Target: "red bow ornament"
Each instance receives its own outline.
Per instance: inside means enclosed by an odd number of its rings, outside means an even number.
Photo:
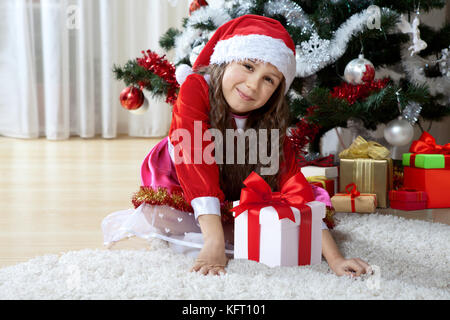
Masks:
[[[298,265],[305,265],[310,264],[311,258],[311,237],[312,215],[311,207],[305,204],[314,200],[314,198],[311,187],[305,178],[302,173],[298,173],[289,179],[282,187],[280,192],[272,192],[269,185],[256,173],[252,172],[244,182],[245,186],[241,192],[239,205],[231,209],[235,214],[235,219],[244,212],[248,210],[247,232],[248,244],[248,260],[260,261],[260,239],[261,235],[260,216],[261,209],[267,207],[273,207],[277,214],[279,220],[288,219],[295,223],[296,221],[292,208],[298,209],[301,216],[299,243],[299,252]],[[235,244],[235,255],[236,253],[236,242]]]
[[[413,153],[426,154],[450,154],[450,142],[444,145],[440,145],[436,144],[435,138],[430,134],[428,132],[424,131],[419,139],[412,142],[411,146],[409,151]]]

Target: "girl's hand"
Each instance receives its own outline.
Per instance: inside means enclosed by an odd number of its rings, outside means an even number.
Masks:
[[[228,260],[225,254],[225,247],[224,243],[206,239],[204,245],[199,254],[196,260],[194,265],[190,271],[193,272],[193,271],[198,272],[204,275],[218,275],[225,274],[225,268],[227,264]]]
[[[220,216],[209,214],[204,215],[200,215],[198,219],[203,236],[204,244],[196,260],[194,265],[191,269],[191,271],[199,272],[204,275],[210,274],[215,275],[225,274],[225,270],[228,260],[225,254],[225,248],[224,233]]]
[[[369,264],[359,258],[346,259],[342,257],[338,257],[329,264],[330,268],[334,271],[336,275],[341,276],[346,275],[352,277],[359,277],[361,274],[372,273],[372,270]]]

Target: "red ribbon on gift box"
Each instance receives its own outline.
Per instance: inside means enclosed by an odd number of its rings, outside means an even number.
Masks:
[[[312,217],[311,208],[305,204],[314,200],[312,189],[302,173],[298,173],[290,178],[282,187],[280,192],[272,192],[270,186],[257,173],[252,172],[243,183],[247,186],[241,190],[240,203],[239,205],[230,210],[236,213],[235,218],[248,209],[248,260],[259,261],[260,243],[260,227],[259,218],[260,210],[265,207],[270,206],[274,207],[280,220],[286,218],[295,222],[295,217],[291,207],[299,209],[301,216],[299,244],[299,265],[306,265],[310,264],[311,250],[311,221]]]
[[[346,193],[345,196],[350,196],[351,200],[351,206],[352,212],[354,212],[356,211],[355,206],[355,201],[354,199],[359,196],[360,196],[360,192],[357,189],[357,187],[355,183],[349,183],[345,188]]]
[[[412,142],[409,152],[415,153],[426,154],[450,154],[450,142],[444,145],[440,145],[436,144],[435,139],[432,135],[425,131],[424,131],[419,139]]]

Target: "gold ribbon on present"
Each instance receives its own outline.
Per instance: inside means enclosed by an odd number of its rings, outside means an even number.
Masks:
[[[339,159],[350,159],[365,158],[369,158],[377,160],[388,159],[390,158],[390,151],[385,147],[378,143],[374,141],[367,141],[359,135],[348,148],[339,153]]]
[[[306,179],[309,183],[313,182],[317,182],[322,184],[323,188],[326,189],[326,180],[330,180],[325,176],[308,176],[310,177],[306,177]]]
[[[374,141],[367,141],[359,135],[353,142],[350,147],[344,150],[339,154],[339,158],[342,159],[340,164],[341,168],[341,178],[340,182],[344,185],[353,182],[361,189],[361,192],[377,194],[378,203],[382,207],[388,207],[388,197],[387,192],[392,189],[393,179],[393,162],[390,156],[390,151],[385,147]],[[387,175],[380,175],[379,170],[383,170],[383,166],[385,166],[387,161]]]

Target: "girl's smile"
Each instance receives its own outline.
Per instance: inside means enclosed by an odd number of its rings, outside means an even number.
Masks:
[[[249,96],[248,96],[243,93],[237,88],[236,89],[240,96],[243,100],[248,101],[255,100]]]
[[[279,85],[281,81],[284,81],[284,76],[276,67],[269,63],[264,63],[253,60],[246,60],[242,61],[229,63],[225,70],[222,81],[222,88],[224,97],[230,107],[231,111],[235,114],[244,114],[261,107],[268,101]]]

